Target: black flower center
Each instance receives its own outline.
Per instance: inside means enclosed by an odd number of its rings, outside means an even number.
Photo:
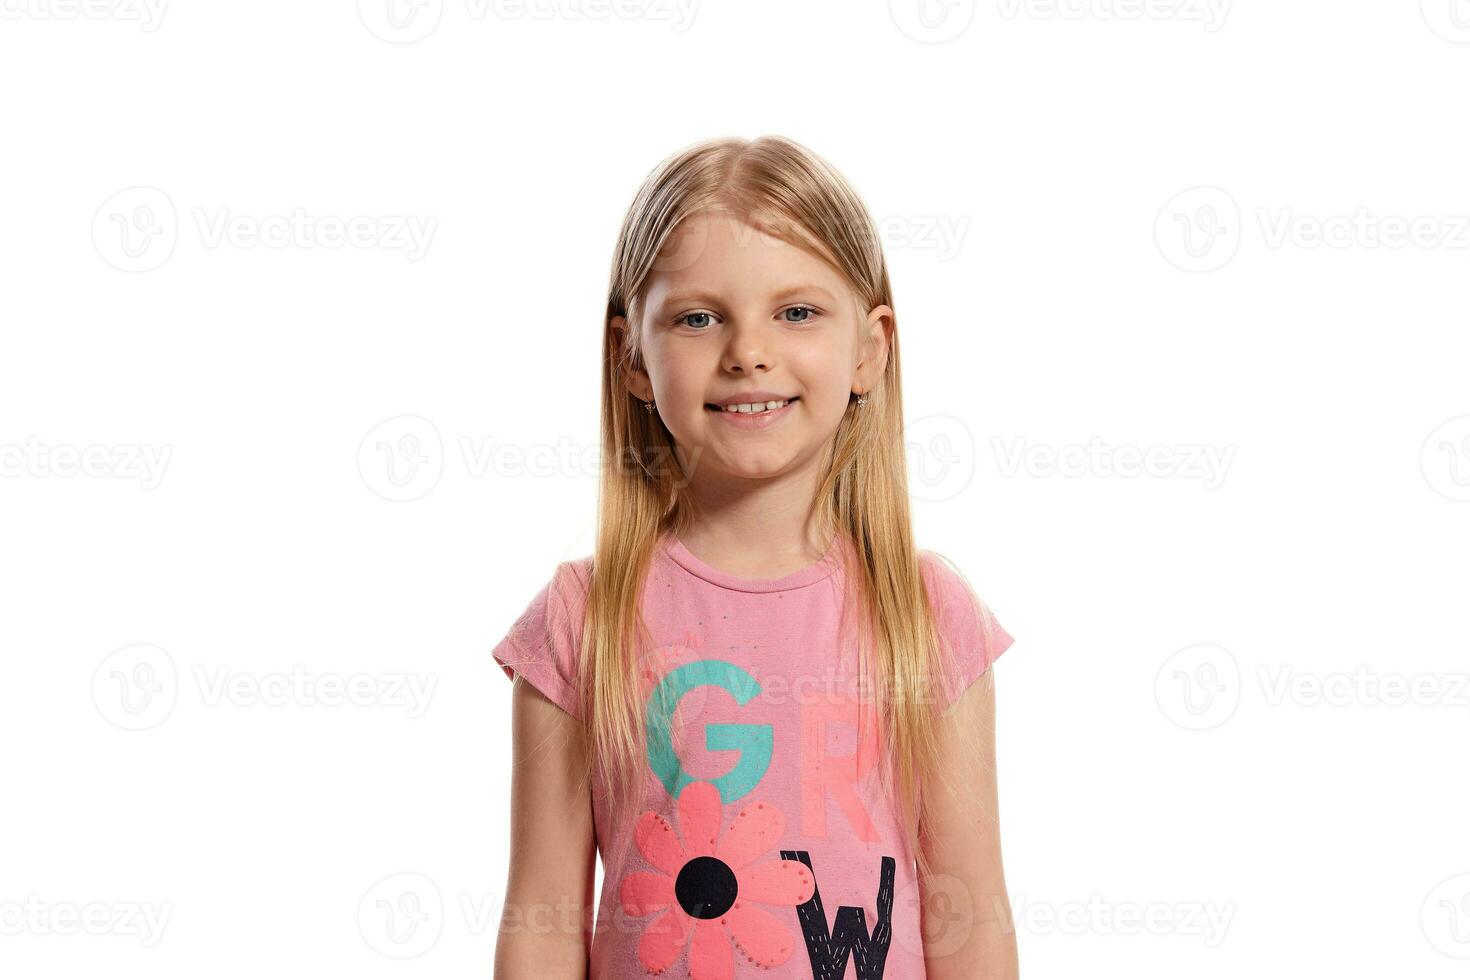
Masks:
[[[736,876],[729,866],[714,857],[703,856],[692,859],[684,865],[677,876],[675,888],[677,900],[686,913],[697,919],[714,919],[724,914],[734,904],[738,889]]]

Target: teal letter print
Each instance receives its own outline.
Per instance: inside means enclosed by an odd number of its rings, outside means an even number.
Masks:
[[[741,705],[748,703],[761,689],[758,683],[746,670],[725,661],[711,659],[688,663],[668,672],[649,698],[646,719],[648,761],[652,771],[676,800],[686,785],[696,780],[682,769],[671,740],[672,721],[675,709],[684,695],[695,688],[708,685],[723,688]],[[773,750],[773,734],[771,725],[712,723],[706,726],[706,748],[712,751],[735,750],[740,752],[739,761],[728,773],[712,781],[720,792],[722,803],[729,804],[743,797],[759,783],[769,768]]]

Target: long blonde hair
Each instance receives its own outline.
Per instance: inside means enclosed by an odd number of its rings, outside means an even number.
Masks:
[[[686,529],[697,514],[669,432],[656,413],[649,413],[624,384],[627,368],[641,366],[642,288],[680,222],[707,209],[733,212],[748,224],[813,253],[839,271],[856,294],[862,311],[893,303],[888,270],[871,216],[845,179],[826,162],[790,139],[769,135],[752,141],[727,137],[696,144],[668,158],[649,174],[629,208],[618,240],[611,272],[604,328],[602,386],[602,469],[597,530],[581,649],[579,692],[591,769],[606,781],[615,813],[635,807],[647,774],[638,659],[652,645],[640,613],[643,583],[661,533]],[[813,502],[818,521],[849,538],[857,564],[848,574],[870,641],[882,751],[898,791],[899,819],[923,874],[928,874],[920,839],[923,778],[935,772],[937,733],[931,686],[938,667],[938,636],[911,528],[904,448],[898,335],[894,329],[884,374],[860,409],[851,403],[834,436],[829,465]],[[628,319],[621,345],[611,321],[620,315]]]

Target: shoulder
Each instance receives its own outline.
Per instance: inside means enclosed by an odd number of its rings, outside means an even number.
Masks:
[[[558,563],[537,598],[547,607],[547,615],[550,620],[565,627],[578,623],[584,614],[591,586],[592,557],[565,560]]]
[[[561,561],[554,568],[548,577],[536,580],[526,587],[529,600],[523,611],[511,629],[508,639],[523,644],[546,642],[544,634],[564,632],[582,617],[589,591],[592,559],[588,557]]]
[[[919,557],[929,603],[935,614],[936,623],[942,632],[952,635],[957,634],[999,640],[1004,634],[990,608],[977,592],[961,569],[948,557],[932,550],[920,550]]]
[[[919,562],[930,604],[938,609],[947,609],[955,603],[968,600],[978,605],[979,600],[964,574],[954,562],[940,553],[930,550],[919,550]]]
[[[560,562],[494,648],[493,657],[508,678],[520,675],[549,699],[575,717],[580,717],[578,686],[580,667],[581,630],[590,580],[591,557]]]
[[[933,611],[935,627],[942,645],[944,684],[941,689],[941,706],[950,704],[984,673],[1013,642],[1011,635],[1002,627],[986,603],[982,601],[960,569],[946,557],[931,551],[920,551],[920,563],[927,597]]]
[[[589,555],[583,557],[565,560],[559,563],[554,570],[550,584],[560,590],[569,590],[585,594],[590,588],[593,563],[593,557]]]

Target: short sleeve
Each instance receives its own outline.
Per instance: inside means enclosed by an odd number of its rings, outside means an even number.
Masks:
[[[557,568],[551,579],[535,596],[507,633],[493,648],[492,656],[507,678],[512,679],[519,673],[542,694],[573,717],[581,718],[577,680],[582,621],[585,609],[585,580],[581,562],[562,562]]]
[[[941,662],[934,696],[941,710],[958,700],[1013,642],[1012,636],[1002,627],[989,607],[979,598],[956,570],[932,553],[926,553],[924,560],[925,574],[940,641]]]

